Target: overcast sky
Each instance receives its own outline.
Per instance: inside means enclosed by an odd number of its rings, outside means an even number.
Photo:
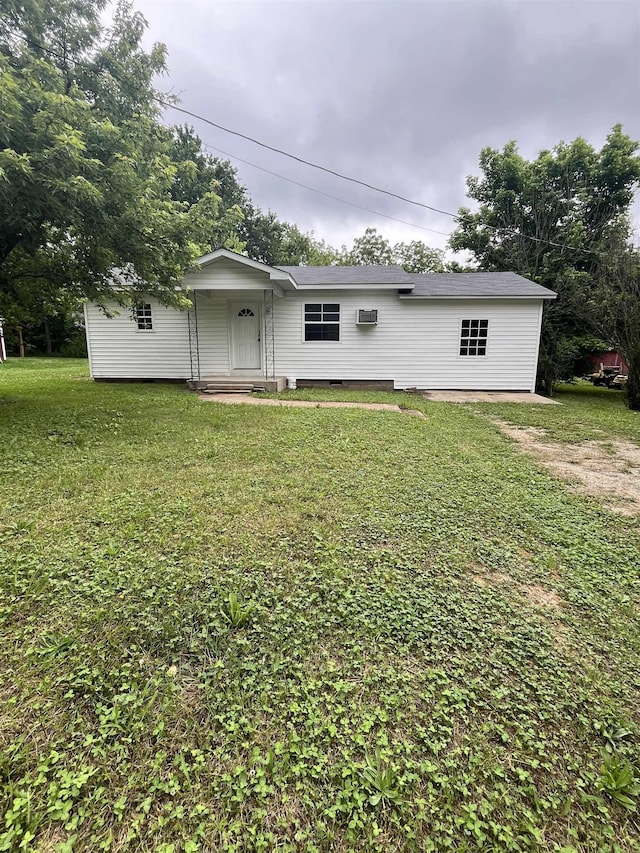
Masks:
[[[478,154],[483,146],[501,147],[514,138],[525,156],[532,157],[541,149],[582,136],[598,148],[617,121],[635,138],[640,138],[640,2],[625,0],[396,0],[392,2],[303,0],[134,0],[149,22],[149,41],[163,41],[168,47],[169,76],[160,86],[179,95],[182,107],[304,158],[452,213],[466,202],[465,176],[477,171]],[[362,211],[259,171],[230,157],[255,203],[336,246],[349,242],[371,224],[394,240],[423,239],[432,246],[444,246],[447,238]],[[201,139],[218,149],[352,203],[438,231],[450,232],[452,220],[321,173],[193,120]],[[169,110],[165,119],[173,123],[184,118]]]

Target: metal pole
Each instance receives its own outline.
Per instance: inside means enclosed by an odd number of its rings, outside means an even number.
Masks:
[[[264,344],[265,378],[275,378],[275,338],[273,308],[273,291],[266,289],[263,292],[264,318]]]
[[[189,347],[191,374],[192,379],[200,379],[200,362],[198,332],[197,300],[195,290],[190,297],[192,305],[187,314],[188,320]]]

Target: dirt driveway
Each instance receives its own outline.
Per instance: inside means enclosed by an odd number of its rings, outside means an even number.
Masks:
[[[586,441],[579,444],[571,444],[551,441],[544,430],[532,427],[517,427],[504,421],[494,420],[503,432],[516,442],[520,450],[532,456],[544,467],[567,481],[571,490],[602,499],[606,509],[626,515],[633,516],[640,514],[640,447],[632,442],[618,441]]]

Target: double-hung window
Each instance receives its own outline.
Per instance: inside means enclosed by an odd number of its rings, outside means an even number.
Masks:
[[[484,319],[462,319],[461,324],[460,349],[460,356],[485,356],[487,348],[488,328],[488,320]]]
[[[151,303],[140,303],[135,306],[134,313],[134,318],[137,323],[138,330],[143,331],[149,331],[153,330],[152,311]]]
[[[340,341],[340,305],[331,303],[309,303],[304,305],[304,341]]]

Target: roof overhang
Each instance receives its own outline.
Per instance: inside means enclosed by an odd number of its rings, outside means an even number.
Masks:
[[[279,269],[226,249],[218,249],[199,258],[198,263],[201,269],[205,267],[211,266],[222,260],[226,260],[266,273],[271,281],[279,282],[281,287],[286,290],[297,289],[298,285],[289,273]]]
[[[406,294],[399,294],[399,299],[408,301],[425,300],[476,300],[480,299],[489,300],[529,301],[546,300],[553,300],[557,298],[557,294],[525,295],[501,295],[479,294],[451,295],[441,294],[442,295]]]
[[[383,291],[387,291],[398,292],[398,283],[376,283],[358,282],[350,284],[326,284],[320,283],[316,284],[306,283],[297,285],[298,292],[315,291],[368,291],[372,292]]]

